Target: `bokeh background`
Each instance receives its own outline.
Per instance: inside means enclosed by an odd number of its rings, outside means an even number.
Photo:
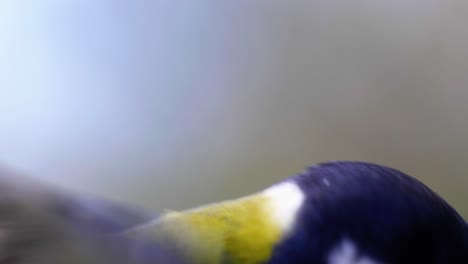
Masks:
[[[299,171],[309,164],[327,160],[347,159],[372,161],[398,168],[422,180],[453,204],[467,217],[468,155],[468,2],[455,0],[321,0],[299,1],[262,0],[257,1],[101,0],[2,0],[0,4],[0,163],[65,188],[136,204],[156,210],[165,208],[180,209],[251,193]]]

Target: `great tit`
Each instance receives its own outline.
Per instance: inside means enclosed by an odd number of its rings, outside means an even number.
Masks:
[[[418,180],[392,168],[365,162],[335,161],[312,166],[298,174],[251,195],[183,211],[167,211],[160,215],[102,199],[86,197],[57,190],[52,187],[0,173],[0,264],[95,264],[193,264],[283,264],[288,263],[321,264],[431,264],[468,263],[468,230],[466,221],[445,201]]]

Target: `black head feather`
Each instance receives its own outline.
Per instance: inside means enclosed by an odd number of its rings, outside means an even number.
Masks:
[[[402,264],[424,263],[429,264],[468,263],[468,231],[466,223],[450,205],[419,181],[399,171],[371,163],[338,161],[320,164],[309,168],[301,174],[292,178],[306,194],[306,199],[298,214],[294,230],[276,247],[272,258],[269,263],[273,264],[292,263],[303,263],[326,264],[332,249],[345,239],[352,241],[356,245],[359,255],[367,256],[383,263]]]

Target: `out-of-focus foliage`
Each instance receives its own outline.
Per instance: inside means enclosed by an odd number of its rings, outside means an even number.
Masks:
[[[47,0],[43,1],[6,0],[0,3],[0,160],[8,165],[68,187],[130,201],[154,208],[183,208],[249,193],[265,186],[309,164],[330,159],[368,160],[392,166],[416,176],[441,194],[467,216],[465,188],[468,183],[467,153],[468,77],[468,37],[466,29],[467,4],[456,0],[402,1],[337,0],[297,1],[110,1]]]

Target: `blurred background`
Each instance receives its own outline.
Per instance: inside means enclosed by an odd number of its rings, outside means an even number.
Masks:
[[[233,198],[259,190],[316,162],[343,159],[372,161],[394,167],[409,173],[428,184],[468,217],[468,195],[465,190],[468,185],[468,102],[468,2],[452,0],[321,0],[299,1],[262,0],[258,1],[98,0],[2,0],[0,4],[0,163],[65,188],[133,203],[156,210],[167,208],[181,209],[213,201]]]

